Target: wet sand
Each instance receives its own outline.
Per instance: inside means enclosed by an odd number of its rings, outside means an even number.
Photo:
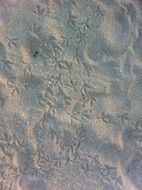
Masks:
[[[137,0],[29,0],[0,0],[0,190],[142,190],[142,184],[142,64],[142,2]]]

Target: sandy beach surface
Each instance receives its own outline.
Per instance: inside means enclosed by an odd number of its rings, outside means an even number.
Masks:
[[[0,190],[142,190],[142,0],[0,0]]]

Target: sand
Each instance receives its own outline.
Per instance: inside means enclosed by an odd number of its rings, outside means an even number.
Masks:
[[[0,0],[0,190],[142,190],[142,184],[142,64],[142,4],[141,0],[27,0]]]

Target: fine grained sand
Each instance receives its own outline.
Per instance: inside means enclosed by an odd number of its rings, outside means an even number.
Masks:
[[[141,0],[45,0],[0,0],[0,190],[142,190],[142,184],[142,17],[141,13],[142,5]]]

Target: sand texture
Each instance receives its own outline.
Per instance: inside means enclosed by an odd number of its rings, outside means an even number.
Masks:
[[[0,190],[142,190],[142,0],[0,0]]]

